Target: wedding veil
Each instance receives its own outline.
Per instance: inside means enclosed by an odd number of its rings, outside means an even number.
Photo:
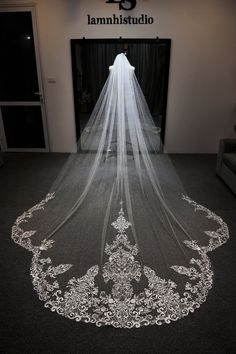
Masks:
[[[208,253],[227,241],[228,236],[228,227],[219,216],[192,200],[186,195],[169,157],[162,153],[162,146],[159,129],[155,125],[135,75],[135,71],[124,54],[119,54],[110,68],[110,73],[88,122],[78,143],[78,153],[72,154],[45,199],[18,217],[12,229],[12,237],[15,242],[32,252],[31,275],[34,289],[46,307],[68,318],[86,322],[124,328],[139,327],[143,325],[169,323],[185,316],[192,312],[204,302],[212,285],[213,273]]]

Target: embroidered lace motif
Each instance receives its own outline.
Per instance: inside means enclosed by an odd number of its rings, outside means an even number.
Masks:
[[[40,299],[44,301],[46,307],[70,319],[93,323],[98,326],[105,325],[111,325],[115,327],[130,328],[155,324],[159,325],[180,319],[196,309],[205,301],[213,282],[213,274],[207,252],[212,251],[227,241],[229,235],[227,226],[221,218],[206,208],[193,201],[188,196],[183,196],[183,199],[194,207],[196,211],[206,212],[206,217],[217,222],[220,226],[217,231],[204,231],[210,239],[208,245],[203,247],[198,245],[197,241],[184,241],[185,245],[195,251],[198,257],[190,259],[190,266],[173,265],[170,269],[187,277],[184,293],[180,294],[176,290],[177,284],[169,279],[163,279],[158,276],[153,269],[141,265],[136,259],[138,249],[136,244],[131,244],[126,233],[131,224],[125,217],[122,205],[120,209],[118,218],[112,224],[117,233],[112,244],[106,244],[105,250],[108,260],[100,270],[103,276],[104,282],[112,284],[111,292],[100,291],[96,283],[96,277],[99,271],[99,265],[93,265],[83,277],[70,279],[64,292],[60,289],[60,285],[56,278],[60,274],[67,272],[73,264],[61,264],[53,267],[51,258],[43,258],[43,252],[52,247],[54,240],[43,240],[40,246],[32,245],[31,238],[37,231],[24,231],[20,226],[32,217],[34,212],[43,208],[50,199],[54,198],[54,194],[48,194],[44,200],[18,217],[12,229],[12,237],[15,242],[33,253],[31,272],[34,288]],[[133,286],[134,282],[140,282],[141,276],[146,277],[148,284],[141,293],[135,294]]]

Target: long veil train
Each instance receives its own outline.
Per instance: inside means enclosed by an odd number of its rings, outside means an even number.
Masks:
[[[204,302],[212,285],[213,273],[208,253],[226,242],[229,236],[227,226],[221,218],[186,196],[169,158],[166,154],[160,154],[161,144],[158,130],[155,126],[132,67],[124,54],[119,54],[110,68],[110,73],[86,127],[78,143],[79,153],[72,154],[45,199],[17,218],[12,229],[12,237],[15,242],[32,252],[31,275],[34,289],[47,308],[70,319],[104,325],[127,328],[138,327],[145,325],[169,323],[185,316],[192,312]]]

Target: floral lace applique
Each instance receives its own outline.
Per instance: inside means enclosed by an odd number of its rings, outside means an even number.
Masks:
[[[32,217],[34,212],[43,208],[48,201],[53,198],[55,194],[49,194],[43,201],[18,217],[12,229],[12,237],[15,242],[33,253],[31,269],[31,274],[34,288],[41,300],[46,301],[44,306],[70,319],[87,322],[94,323],[98,326],[105,325],[111,325],[115,327],[126,328],[145,326],[155,324],[159,325],[180,319],[196,309],[205,301],[213,282],[213,274],[207,252],[213,250],[226,242],[229,236],[227,226],[220,217],[216,215],[208,209],[192,201],[189,197],[183,196],[184,200],[194,206],[195,210],[205,212],[207,218],[215,220],[221,227],[216,231],[205,231],[206,235],[210,238],[209,245],[204,247],[198,245],[196,241],[184,241],[185,245],[195,251],[198,257],[190,259],[190,266],[172,265],[172,270],[187,278],[184,294],[176,292],[177,284],[171,280],[160,278],[153,269],[142,265],[137,261],[138,249],[137,244],[131,244],[126,233],[131,224],[125,217],[122,204],[117,218],[112,224],[117,233],[112,244],[106,244],[105,251],[108,259],[100,270],[98,264],[89,268],[85,275],[79,278],[73,278],[68,281],[65,291],[61,291],[57,276],[70,270],[72,264],[62,264],[53,266],[51,258],[42,258],[43,252],[53,246],[54,240],[43,240],[40,246],[32,246],[31,238],[37,231],[25,231],[19,226]],[[105,283],[113,284],[110,292],[100,291],[95,279],[100,271]],[[134,292],[134,282],[140,283],[141,277],[145,277],[148,285],[139,293]]]

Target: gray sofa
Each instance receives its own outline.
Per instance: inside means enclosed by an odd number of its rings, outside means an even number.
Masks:
[[[3,155],[1,149],[1,144],[0,146],[0,167],[3,166]]]
[[[218,155],[217,158],[217,163],[216,172],[219,177],[225,182],[232,191],[236,194],[236,139],[222,139],[220,142]]]

